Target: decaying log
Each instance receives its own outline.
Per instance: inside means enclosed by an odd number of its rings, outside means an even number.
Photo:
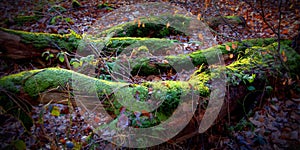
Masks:
[[[138,91],[141,101],[145,99],[149,93],[148,88],[151,87],[153,92],[162,91],[175,92],[174,97],[170,97],[171,101],[176,99],[177,92],[182,90],[187,91],[194,90],[194,92],[203,98],[199,98],[200,105],[196,111],[193,118],[188,124],[171,142],[179,142],[195,135],[198,134],[198,128],[203,116],[204,112],[214,110],[205,110],[201,104],[202,101],[208,98],[210,84],[212,79],[217,78],[222,73],[226,74],[229,88],[224,99],[225,102],[222,107],[219,115],[219,119],[223,118],[229,113],[239,108],[238,101],[243,99],[246,94],[250,92],[247,88],[248,86],[252,86],[258,89],[258,90],[267,79],[275,75],[280,68],[282,68],[281,63],[273,57],[274,46],[271,43],[271,45],[264,47],[249,49],[246,51],[247,55],[229,65],[225,69],[222,67],[218,67],[212,70],[216,71],[213,75],[206,71],[200,71],[194,74],[189,81],[173,81],[147,82],[140,85],[130,84],[119,82],[113,82],[96,79],[68,70],[56,68],[49,68],[38,70],[27,71],[17,74],[7,76],[0,79],[0,85],[2,89],[15,93],[17,95],[27,95],[34,103],[41,103],[36,99],[45,100],[43,97],[47,97],[47,94],[53,93],[51,98],[56,99],[62,96],[60,100],[71,99],[69,92],[79,91],[84,95],[80,97],[88,103],[90,101],[90,107],[95,106],[93,99],[87,96],[91,96],[90,94],[96,93],[100,100],[115,99],[109,95],[122,88],[129,93],[135,94]],[[287,55],[287,64],[291,64],[291,71],[298,73],[300,56],[287,45],[282,45]],[[160,106],[166,107],[157,111],[162,113],[166,110],[172,109],[168,102]],[[181,117],[185,118],[184,112],[178,119],[171,122],[173,124],[180,124]],[[260,55],[260,51],[265,52],[264,55]],[[253,76],[253,80],[247,77]],[[190,85],[194,86],[191,90]],[[269,68],[278,68],[273,70]],[[61,95],[57,93],[61,91]],[[46,103],[49,101],[41,101]]]
[[[47,51],[47,48],[53,49],[57,49],[56,53],[62,50],[69,51],[76,51],[79,43],[82,38],[82,36],[78,34],[71,30],[69,34],[63,34],[65,35],[58,34],[40,33],[36,33],[21,31],[13,30],[2,28],[0,28],[0,57],[5,57],[13,59],[28,59],[38,57],[40,57],[43,52]],[[213,27],[226,22],[230,23],[237,24],[243,23],[243,21],[240,17],[236,16],[227,16],[225,17],[217,17],[209,18],[205,19],[209,26]],[[115,32],[122,33],[126,30],[133,30],[132,27],[135,30],[138,30],[135,24],[129,22],[124,24],[120,27],[115,28],[115,27],[102,32],[103,33]],[[162,28],[166,25],[158,25],[158,27],[153,28],[155,25],[149,25],[149,27],[145,30],[155,30],[152,32],[158,32],[163,29],[155,29],[158,28]],[[118,37],[126,37],[135,36],[128,33],[128,35],[115,34]],[[163,37],[171,33],[167,32],[158,37]],[[177,31],[174,28],[174,34],[181,31]],[[183,19],[189,20],[188,17]]]

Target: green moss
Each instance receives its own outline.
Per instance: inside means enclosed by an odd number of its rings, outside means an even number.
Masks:
[[[58,34],[40,33],[36,33],[23,31],[13,30],[2,28],[0,28],[0,30],[13,34],[18,35],[21,37],[21,42],[25,43],[26,44],[32,44],[35,48],[40,49],[42,49],[50,47],[57,48],[57,46],[62,49],[64,49],[70,51],[76,50],[79,42],[81,40],[81,36],[76,33],[74,33],[76,32],[72,30],[71,29],[69,34],[60,35]]]
[[[224,16],[224,18],[232,20],[234,20],[239,23],[243,23],[243,20],[241,20],[240,16]]]
[[[158,62],[154,63],[150,63],[150,59],[134,60],[138,63],[132,65],[134,69],[132,73],[134,74],[138,73],[145,75],[158,74],[164,70],[168,69],[172,66],[190,66],[190,62],[192,62],[194,66],[199,66],[203,64],[208,66],[207,59],[208,58],[211,60],[219,60],[218,56],[222,56],[222,54],[233,54],[235,58],[247,57],[252,54],[247,51],[258,51],[253,49],[256,47],[265,47],[269,45],[275,41],[274,39],[252,39],[248,40],[244,40],[241,42],[230,42],[219,45],[202,50],[200,50],[187,54],[173,55],[167,56],[164,58],[170,62],[167,64],[160,63]],[[107,48],[112,48],[110,47],[119,48],[118,50],[120,54],[123,50],[123,46],[128,48],[130,50],[123,52],[129,56],[132,49],[138,48],[142,46],[146,46],[149,50],[152,55],[159,56],[165,56],[167,51],[170,50],[176,41],[162,39],[150,38],[129,38],[123,37],[125,38],[112,38],[107,44]],[[233,50],[232,46],[234,44],[238,47]],[[226,50],[226,45],[230,47],[230,51]]]
[[[134,22],[134,21],[129,22],[119,25],[113,27],[107,30],[103,31],[100,35],[100,37],[102,37],[114,32],[116,37],[146,37],[150,36],[152,37],[161,38],[171,34],[175,35],[180,34],[180,35],[184,35],[188,29],[189,24],[191,19],[190,17],[186,17],[182,15],[162,15],[164,16],[156,17],[158,16],[154,16],[147,18],[142,18],[139,20],[140,24],[138,24],[138,21]],[[170,27],[165,26],[169,23]]]
[[[34,15],[30,16],[17,16],[17,17],[13,19],[16,24],[18,25],[22,25],[27,22],[31,22],[38,21],[42,16],[37,15]]]
[[[34,70],[30,71],[27,71],[16,74],[11,75],[2,77],[0,80],[0,86],[3,88],[13,92],[13,93],[17,93],[20,92],[20,89],[23,85],[23,81],[27,79],[29,77],[36,73],[40,72],[42,70]]]
[[[157,75],[159,72],[159,68],[158,70],[157,66],[153,65],[149,65],[150,63],[150,59],[148,58],[141,58],[143,59],[139,59],[135,60],[135,61],[132,66],[133,66],[132,69],[131,73],[133,76],[138,74],[141,75],[146,75],[150,74]]]

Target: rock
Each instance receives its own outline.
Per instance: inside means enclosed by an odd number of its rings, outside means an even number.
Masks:
[[[294,140],[298,140],[298,131],[292,131],[290,134],[290,139]]]

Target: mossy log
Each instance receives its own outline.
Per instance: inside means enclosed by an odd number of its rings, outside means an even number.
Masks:
[[[33,58],[40,57],[43,52],[48,48],[52,48],[53,49],[71,51],[76,50],[77,46],[78,46],[78,42],[81,38],[81,36],[72,31],[68,34],[62,35],[58,34],[38,33],[34,33],[30,32],[13,30],[2,28],[0,28],[0,48],[1,52],[0,56],[2,57],[6,57],[12,59],[28,59]]]
[[[77,50],[79,44],[82,39],[82,35],[80,35],[71,30],[69,34],[62,34],[36,33],[0,28],[0,48],[1,52],[0,56],[4,56],[13,59],[22,59],[39,57],[47,48],[58,50],[54,52],[58,52],[61,50],[69,51],[69,52]],[[180,23],[191,20],[191,18],[178,15],[174,16],[168,19],[178,20],[179,25],[172,25],[178,28],[165,28],[167,22],[161,19],[155,17],[141,20],[146,23],[145,27],[139,28],[137,23],[130,22],[117,26],[111,28],[102,32],[96,36],[101,36],[109,34],[111,32],[115,32],[114,37],[150,37],[162,38],[168,35],[175,34],[179,34],[183,35],[184,27],[181,28]],[[206,19],[206,20],[210,26],[214,26],[224,22],[224,18],[228,21],[226,22],[238,24],[243,22],[240,17],[236,16],[227,16],[218,21],[218,20],[222,18],[217,17],[217,18]],[[103,40],[99,42],[103,44]]]
[[[274,56],[276,43],[263,47],[254,46],[250,49],[245,50],[246,57],[240,59],[225,67],[219,67],[213,68],[209,71],[204,71],[200,69],[196,71],[189,81],[172,81],[146,82],[139,85],[135,84],[130,84],[119,82],[112,82],[93,78],[68,70],[57,68],[49,68],[38,70],[27,71],[12,75],[0,78],[0,85],[2,90],[8,91],[20,96],[28,99],[33,104],[42,103],[46,103],[52,100],[51,97],[58,101],[66,99],[73,100],[74,91],[79,91],[81,95],[80,101],[89,104],[86,108],[92,110],[96,105],[97,101],[88,97],[96,93],[97,98],[104,101],[109,101],[113,104],[107,106],[118,111],[113,112],[114,116],[120,114],[121,105],[115,101],[116,97],[110,95],[119,91],[119,90],[136,96],[138,92],[139,101],[136,106],[131,103],[132,107],[139,107],[143,101],[146,101],[149,94],[149,89],[159,97],[168,95],[164,102],[157,109],[158,116],[154,116],[158,123],[168,117],[180,102],[180,94],[188,93],[191,91],[196,94],[195,97],[200,105],[192,118],[184,130],[179,133],[172,141],[179,142],[188,138],[198,133],[198,128],[204,113],[215,110],[213,109],[205,110],[206,105],[204,103],[209,96],[212,79],[218,79],[223,72],[227,75],[226,81],[230,88],[226,93],[223,105],[219,114],[219,119],[224,118],[229,113],[239,108],[239,100],[245,101],[244,97],[254,88],[257,91],[263,91],[264,84],[274,77],[279,74],[282,69],[281,62]],[[290,68],[295,74],[299,74],[299,64],[300,56],[288,46],[283,43],[282,48],[286,55],[286,62]],[[170,123],[178,124],[182,121],[181,117],[185,118],[184,113],[176,120],[174,120]],[[1,96],[1,101],[7,101],[7,97]],[[255,103],[251,97],[250,104]],[[260,97],[262,95],[258,93],[256,96]],[[86,99],[83,95],[87,95]]]
[[[182,15],[177,14],[175,15],[167,15],[148,17],[143,17],[137,20],[118,25],[108,29],[101,32],[97,32],[97,30],[92,30],[90,34],[99,33],[95,36],[104,37],[112,33],[114,37],[152,37],[163,38],[169,35],[185,35],[186,33],[191,34],[193,33],[188,32],[193,30],[190,26],[198,25],[194,19],[196,18],[189,17]],[[219,16],[217,17],[211,17],[203,19],[204,18],[197,18],[204,21],[208,27],[212,28],[216,28],[218,25],[225,24],[237,25],[242,24],[240,25],[245,25],[245,20],[240,16]],[[185,36],[190,36],[189,34]]]

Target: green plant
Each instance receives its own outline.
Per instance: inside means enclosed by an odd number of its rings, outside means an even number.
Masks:
[[[81,67],[85,65],[91,65],[95,66],[96,64],[96,59],[93,58],[96,56],[92,55],[89,55],[87,56],[79,58],[81,59],[73,58],[70,60],[70,64],[75,68]]]
[[[62,52],[59,52],[56,56],[56,58],[58,58],[60,62],[64,62],[65,60],[65,54],[66,56],[67,52],[60,51]]]
[[[71,18],[67,17],[64,17],[59,15],[57,16],[52,17],[50,21],[50,25],[54,25],[57,24],[58,21],[65,21],[67,23],[73,23],[74,22]]]
[[[42,53],[42,57],[46,56],[46,58],[44,59],[48,60],[54,57],[54,54],[50,53],[50,51],[46,51]]]
[[[240,131],[246,128],[249,128],[252,132],[255,128],[254,125],[249,121],[244,118],[243,118],[234,126],[232,126],[228,127],[228,130],[231,131]]]

